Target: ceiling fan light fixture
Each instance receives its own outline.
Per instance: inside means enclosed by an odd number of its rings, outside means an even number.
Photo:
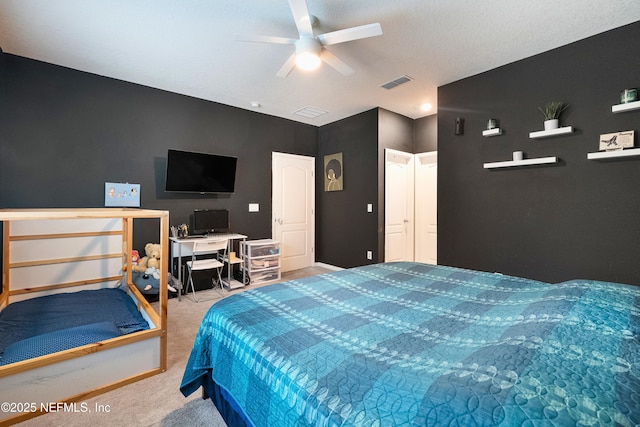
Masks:
[[[317,69],[320,65],[321,61],[318,55],[312,52],[304,52],[296,55],[296,64],[298,68],[309,71]]]
[[[321,62],[320,54],[322,47],[318,40],[310,38],[303,38],[296,42],[296,66],[307,71],[316,69],[320,66]]]
[[[367,24],[321,34],[314,36],[314,28],[318,22],[317,18],[309,13],[306,0],[288,0],[289,4],[296,26],[299,38],[291,38],[268,36],[235,37],[239,40],[251,42],[268,43],[288,45],[295,45],[296,51],[290,55],[275,75],[282,78],[288,76],[295,66],[302,71],[317,69],[323,62],[344,76],[351,76],[355,72],[351,67],[324,47],[382,35],[382,29],[379,23]]]

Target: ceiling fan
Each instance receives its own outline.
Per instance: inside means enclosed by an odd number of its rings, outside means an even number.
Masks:
[[[308,12],[306,0],[288,0],[296,25],[299,35],[298,39],[270,36],[236,36],[237,41],[256,42],[294,45],[296,49],[276,74],[280,77],[286,77],[296,65],[301,68],[307,70],[315,69],[323,61],[342,74],[346,76],[353,74],[355,70],[324,47],[331,45],[381,35],[382,31],[379,23],[364,25],[313,36],[313,27],[317,22],[317,18]]]

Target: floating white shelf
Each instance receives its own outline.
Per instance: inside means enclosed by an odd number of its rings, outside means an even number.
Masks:
[[[623,104],[613,105],[612,108],[612,112],[614,113],[618,113],[640,109],[640,101],[634,101],[636,102],[632,102]]]
[[[554,156],[552,157],[548,157],[536,158],[520,160],[513,160],[496,162],[488,163],[484,163],[484,169],[503,168],[514,167],[536,165],[558,163],[558,158]]]
[[[493,128],[495,129],[484,130],[481,134],[485,137],[490,137],[500,135],[502,134],[502,132],[501,128]]]
[[[567,126],[565,127],[549,130],[545,130],[533,132],[529,133],[529,138],[535,139],[536,138],[541,138],[561,135],[566,134],[573,133],[573,126]]]
[[[611,151],[607,151],[588,153],[586,158],[592,160],[617,158],[632,157],[640,156],[640,148],[635,148],[631,149],[627,149]]]

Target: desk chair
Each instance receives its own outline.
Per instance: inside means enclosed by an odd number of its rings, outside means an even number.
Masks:
[[[221,274],[224,264],[220,261],[225,258],[228,245],[228,239],[214,240],[208,240],[204,239],[201,241],[193,241],[192,256],[191,260],[186,262],[187,269],[189,270],[187,289],[190,287],[194,302],[199,302],[196,296],[192,275],[192,271],[215,270],[217,274],[217,283],[214,276],[211,280],[222,288],[222,278]],[[203,254],[214,254],[214,258],[200,259],[196,259],[197,255]]]

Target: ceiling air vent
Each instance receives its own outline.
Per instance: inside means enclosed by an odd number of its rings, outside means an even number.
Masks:
[[[294,115],[302,116],[303,117],[312,119],[322,115],[328,113],[328,112],[315,107],[309,106],[307,106],[293,112]]]
[[[382,87],[389,90],[394,88],[402,84],[409,82],[413,80],[414,79],[408,76],[404,75],[396,79],[383,84],[380,86]]]

